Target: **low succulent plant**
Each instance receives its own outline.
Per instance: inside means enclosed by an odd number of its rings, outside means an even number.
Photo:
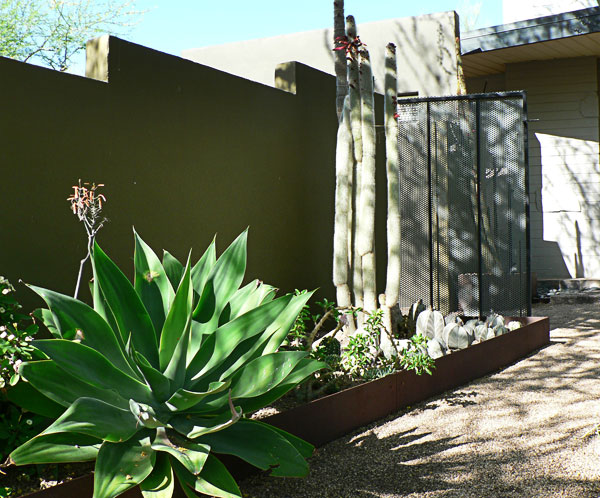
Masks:
[[[441,337],[445,324],[444,318],[441,312],[431,309],[427,309],[420,312],[417,318],[416,325],[416,333],[431,339],[437,337]]]
[[[487,318],[486,322],[489,328],[495,328],[500,325],[504,326],[505,325],[505,321],[503,317],[502,316],[495,313],[493,313]]]
[[[435,338],[427,340],[427,353],[431,358],[436,359],[441,357],[447,354],[447,349],[441,338]]]
[[[493,329],[495,336],[499,336],[507,333],[510,331],[505,325],[501,324],[498,325],[493,328]]]
[[[506,328],[510,331],[512,331],[522,327],[522,323],[518,321],[511,321],[506,324]]]
[[[474,327],[473,332],[476,340],[481,342],[495,336],[493,329],[489,328],[485,323],[480,323]]]
[[[29,286],[43,298],[49,307],[37,313],[55,337],[32,342],[45,356],[44,360],[24,362],[20,371],[31,387],[32,408],[53,405],[58,417],[47,429],[12,452],[9,463],[20,464],[95,461],[94,498],[112,498],[139,484],[145,498],[169,498],[172,494],[175,477],[188,497],[195,496],[194,491],[224,498],[241,497],[240,489],[216,454],[232,454],[276,476],[305,476],[308,471],[307,459],[314,447],[287,432],[244,416],[281,397],[326,364],[306,357],[308,352],[277,350],[311,294],[274,298],[274,288],[256,281],[240,288],[246,265],[246,231],[217,259],[214,241],[193,268],[189,259],[184,266],[166,251],[162,260],[135,234],[135,280],[133,285],[96,243],[93,250],[93,308],[74,298],[34,286]]]
[[[475,338],[474,334],[462,325],[455,322],[456,323],[451,323],[445,326],[443,330],[442,337],[448,349],[463,349],[469,347],[473,342]]]

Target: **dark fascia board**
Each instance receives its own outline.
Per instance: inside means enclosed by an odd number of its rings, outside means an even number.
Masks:
[[[574,11],[485,28],[468,32],[461,36],[461,51],[463,55],[471,53],[485,52],[489,51],[576,36],[592,33],[600,32],[600,7],[593,7]]]

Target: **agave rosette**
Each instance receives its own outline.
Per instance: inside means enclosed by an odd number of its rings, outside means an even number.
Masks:
[[[216,454],[232,454],[277,476],[305,476],[309,470],[306,460],[314,448],[302,439],[269,425],[245,416],[271,403],[326,364],[307,358],[306,352],[277,350],[311,294],[275,298],[276,289],[257,280],[240,288],[245,273],[247,232],[242,233],[217,260],[214,241],[193,267],[188,260],[185,266],[165,250],[162,261],[135,233],[135,279],[133,285],[96,243],[93,252],[93,308],[71,297],[30,285],[49,305],[36,313],[55,338],[33,341],[45,359],[24,363],[20,369],[30,388],[29,409],[59,416],[46,430],[12,452],[9,460],[15,464],[75,462],[95,460],[94,498],[112,498],[139,484],[145,498],[169,498],[176,478],[188,496],[195,496],[194,491],[217,497],[241,497],[240,489]]]

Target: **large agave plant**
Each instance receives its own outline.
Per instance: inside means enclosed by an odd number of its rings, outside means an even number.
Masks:
[[[194,491],[217,497],[241,497],[239,488],[216,454],[232,454],[277,476],[305,476],[313,447],[295,436],[267,424],[249,419],[246,415],[273,402],[324,365],[297,351],[277,351],[309,295],[274,297],[276,289],[257,281],[240,288],[246,265],[246,231],[217,259],[214,241],[193,268],[188,260],[185,267],[166,251],[162,260],[135,234],[135,280],[133,285],[97,244],[93,250],[93,309],[80,301],[46,289],[30,286],[49,306],[37,313],[55,337],[33,342],[45,359],[23,363],[20,374],[35,388],[38,402],[29,408],[56,406],[60,415],[46,430],[12,452],[9,462],[17,464],[95,461],[94,498],[112,498],[139,484],[145,498],[170,498],[176,477],[187,495],[195,497]]]

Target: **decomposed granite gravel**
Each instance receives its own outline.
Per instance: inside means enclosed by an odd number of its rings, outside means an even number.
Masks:
[[[239,483],[245,497],[252,498],[286,497],[327,498],[378,497],[387,498],[479,497],[484,498],[548,498],[553,497],[600,498],[600,437],[594,429],[600,421],[600,304],[574,305],[535,305],[533,315],[550,317],[552,344],[499,372],[472,382],[359,430],[318,449],[310,461],[310,475],[304,479],[285,479],[256,475]]]

